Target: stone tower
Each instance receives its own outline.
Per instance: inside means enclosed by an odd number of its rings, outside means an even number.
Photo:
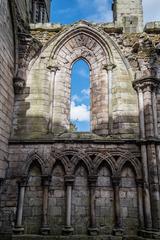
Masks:
[[[123,27],[124,31],[129,33],[134,32],[142,32],[143,28],[143,13],[142,0],[113,0],[113,15],[114,21],[116,24],[117,25]]]
[[[50,16],[50,2],[52,1],[48,0],[34,0],[30,1],[30,22],[35,23],[44,23],[49,22]]]

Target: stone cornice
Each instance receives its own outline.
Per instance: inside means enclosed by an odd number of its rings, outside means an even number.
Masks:
[[[155,77],[149,76],[147,77],[143,77],[139,79],[136,79],[133,83],[133,88],[137,91],[141,90],[144,91],[149,90],[147,91],[152,91],[158,88],[160,84],[160,79]]]

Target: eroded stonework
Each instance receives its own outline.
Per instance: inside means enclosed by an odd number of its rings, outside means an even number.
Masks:
[[[113,1],[114,22],[99,24],[80,21],[70,25],[43,23],[49,14],[49,1],[33,1],[33,6],[41,9],[37,16],[34,8],[30,5],[25,5],[25,1],[12,1],[0,0],[2,8],[0,19],[2,29],[0,33],[1,49],[0,56],[1,63],[0,74],[1,78],[0,113],[0,229],[0,239],[44,239],[99,240],[146,239],[160,239],[160,89],[160,22],[148,23],[143,30],[142,0],[128,1],[128,9],[123,9],[124,4],[122,0]],[[71,90],[71,73],[73,64],[79,59],[83,59],[88,63],[90,70],[91,132],[83,133],[73,131],[70,126]],[[6,28],[2,12],[6,13],[8,24]],[[30,22],[40,22],[35,25]]]

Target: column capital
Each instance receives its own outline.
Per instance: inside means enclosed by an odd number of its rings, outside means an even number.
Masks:
[[[72,175],[67,175],[63,178],[65,179],[65,184],[68,186],[72,186],[74,183],[75,177]]]
[[[28,176],[22,176],[17,182],[20,187],[26,187],[28,182]]]
[[[141,189],[144,185],[143,179],[136,179],[136,181],[137,187],[141,187]]]
[[[51,181],[51,176],[49,175],[43,175],[42,178],[42,185],[45,186],[49,186]]]
[[[122,178],[118,177],[112,176],[112,183],[114,187],[116,187],[120,185],[121,179]]]
[[[154,78],[156,77],[148,76],[150,77],[146,77],[134,80],[133,85],[133,87],[138,93],[141,89],[144,92],[149,91],[153,91],[157,89],[158,87],[159,85],[160,87],[160,79],[158,78]]]
[[[47,68],[51,71],[49,72],[53,72],[56,73],[59,69],[60,71],[60,67],[58,65],[52,66],[54,65],[48,65]]]
[[[103,68],[104,69],[108,71],[112,71],[116,66],[116,65],[110,62],[110,63],[104,65]]]
[[[88,177],[88,181],[89,187],[95,187],[96,185],[97,180],[98,176],[96,175],[91,175],[89,176]]]

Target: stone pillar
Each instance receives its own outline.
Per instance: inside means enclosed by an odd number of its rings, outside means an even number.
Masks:
[[[136,90],[139,89],[142,91],[143,95],[144,106],[143,106],[145,125],[145,131],[146,143],[142,142],[141,145],[141,151],[143,167],[144,189],[144,212],[145,226],[147,230],[151,230],[151,228],[155,230],[160,231],[160,196],[158,180],[158,167],[156,147],[156,138],[158,137],[157,116],[156,94],[156,90],[160,84],[160,80],[152,77],[147,77],[149,78],[144,78],[136,80],[133,84],[133,86]],[[151,207],[151,213],[150,210],[150,205]],[[141,119],[143,122],[142,118]],[[141,120],[140,123],[141,125]]]
[[[145,131],[144,116],[144,106],[143,97],[143,93],[141,89],[138,89],[138,96],[139,110],[139,114],[140,128],[140,136],[143,140],[145,137]]]
[[[50,176],[42,176],[43,193],[43,209],[42,224],[41,233],[44,235],[48,235],[50,231],[50,229],[48,223],[48,192],[51,179]]]
[[[113,70],[116,66],[114,64],[110,63],[106,65],[105,64],[104,69],[108,70],[107,71],[108,77],[108,134],[112,134],[113,126],[112,108],[112,74]]]
[[[48,131],[52,133],[53,131],[53,114],[54,108],[53,110],[54,106],[54,94],[55,96],[54,92],[55,88],[54,90],[55,78],[57,70],[58,70],[60,69],[56,66],[48,66],[48,68],[50,71],[50,101],[49,114],[49,118]]]
[[[72,226],[71,225],[71,221],[72,213],[71,208],[72,210],[72,190],[74,182],[74,176],[65,176],[66,192],[66,225],[63,230],[62,229],[63,234],[67,235],[72,234],[74,230]]]
[[[149,191],[149,187],[148,170],[147,156],[147,152],[146,145],[145,144],[141,144],[141,152],[142,162],[143,170],[142,168],[143,174],[143,179],[144,183],[143,190],[144,209],[144,216],[145,228],[148,230],[152,229],[152,223],[151,208],[150,195]]]
[[[138,201],[138,206],[139,222],[139,228],[142,229],[144,228],[144,221],[143,206],[143,180],[139,179],[136,180],[137,185],[137,189]]]
[[[28,180],[26,177],[22,178],[18,183],[18,190],[19,188],[18,195],[18,199],[17,206],[16,219],[15,228],[13,230],[14,233],[17,234],[23,234],[24,230],[24,228],[22,224],[23,213],[23,209],[24,201],[25,190]]]
[[[122,223],[121,211],[120,204],[120,198],[119,194],[120,186],[120,178],[118,177],[112,177],[112,181],[114,194],[114,205],[115,221],[115,225],[113,230],[113,234],[117,236],[121,236],[123,234]]]
[[[157,113],[157,102],[156,93],[156,89],[154,88],[152,92],[152,105],[153,117],[154,131],[154,135],[157,139],[158,137],[158,128]]]
[[[156,154],[156,148],[154,142],[153,144],[149,144],[147,147],[148,156],[149,168],[149,175],[150,191],[151,201],[152,219],[152,224],[153,230],[156,230],[160,232],[160,192],[158,174],[158,170]]]
[[[98,233],[98,229],[96,225],[96,217],[95,206],[96,208],[95,203],[95,194],[96,188],[97,176],[90,176],[89,175],[88,180],[90,195],[90,227],[88,229],[89,234],[92,235],[97,235]]]

